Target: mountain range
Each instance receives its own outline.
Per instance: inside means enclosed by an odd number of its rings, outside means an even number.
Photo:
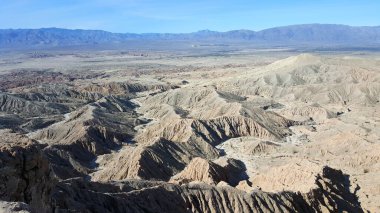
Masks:
[[[115,33],[99,30],[84,30],[78,29],[74,30],[57,28],[25,29],[0,29],[0,48],[20,48],[70,46],[81,45],[110,44],[119,44],[132,41],[142,41],[146,40],[153,41],[184,41],[213,42],[229,43],[230,42],[248,42],[254,44],[263,44],[268,46],[275,45],[331,46],[366,47],[380,46],[380,26],[366,27],[356,27],[343,25],[321,24],[308,24],[304,25],[296,25],[272,28],[259,31],[243,30],[238,30],[223,32],[204,30],[192,33],[145,33],[141,34],[131,33]]]

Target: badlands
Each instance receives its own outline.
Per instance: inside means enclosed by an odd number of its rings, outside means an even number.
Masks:
[[[14,53],[2,56],[0,62],[0,212],[257,212],[380,212],[380,55],[372,52],[320,52],[306,53],[276,49],[263,51],[255,50],[219,52],[199,54],[188,52],[148,51],[140,52],[100,51],[29,53]]]

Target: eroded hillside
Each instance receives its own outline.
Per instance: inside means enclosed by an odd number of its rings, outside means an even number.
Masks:
[[[11,211],[38,212],[281,212],[380,212],[380,126],[380,61],[376,55],[353,56],[305,54],[297,55],[278,52],[270,54],[259,53],[213,56],[175,56],[168,53],[133,54],[103,53],[103,56],[80,53],[73,55],[57,55],[41,59],[19,56],[19,64],[14,65],[4,60],[4,69],[0,74],[0,190],[0,208]],[[41,60],[46,62],[47,70],[35,70]],[[66,66],[57,66],[57,62],[65,62]]]

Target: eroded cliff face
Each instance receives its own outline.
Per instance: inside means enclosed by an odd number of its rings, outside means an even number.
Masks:
[[[52,172],[51,173],[49,162],[42,150],[44,146],[24,136],[14,133],[9,130],[1,130],[0,149],[0,199],[6,201],[14,201],[27,203],[36,210],[47,211],[51,209],[50,196],[51,191],[57,182]]]
[[[77,178],[58,181],[57,177],[53,175],[48,159],[36,142],[18,134],[7,131],[2,131],[1,148],[1,199],[9,202],[1,203],[9,212],[21,210],[25,212],[64,212],[68,209],[73,212],[221,212],[249,212],[253,211],[268,212],[275,212],[279,211],[286,212],[334,212],[343,210],[350,212],[362,212],[357,196],[350,192],[350,178],[339,171],[326,167],[320,169],[314,178],[314,182],[306,192],[285,192],[271,193],[255,190],[249,193],[240,190],[228,185],[222,186],[218,183],[225,181],[233,185],[232,179],[238,177],[240,173],[245,171],[241,164],[231,160],[217,164],[201,158],[194,158],[185,169],[172,178],[172,183],[141,180],[132,180],[104,182],[96,182],[90,181],[86,178]],[[13,203],[9,201],[23,202],[29,204]],[[151,158],[147,161],[151,164]],[[15,145],[14,140],[18,141]]]
[[[179,212],[248,212],[252,211],[271,212],[277,211],[288,212],[300,211],[305,212],[331,212],[343,210],[351,212],[362,212],[360,205],[355,194],[351,193],[349,188],[350,182],[349,177],[337,170],[326,167],[313,169],[314,173],[307,174],[309,179],[313,180],[302,193],[297,190],[293,191],[271,193],[262,191],[258,188],[254,188],[245,173],[246,168],[244,164],[233,159],[213,161],[198,157],[192,160],[188,157],[203,153],[211,153],[206,151],[191,153],[189,143],[177,143],[164,139],[160,139],[147,146],[122,150],[119,154],[118,165],[102,165],[106,168],[95,173],[92,182],[87,178],[78,178],[63,180],[62,176],[57,175],[57,163],[48,156],[50,147],[46,147],[22,135],[7,130],[2,132],[0,155],[1,159],[2,200],[8,201],[3,205],[7,210],[18,209],[35,212],[64,212],[68,209],[74,212]],[[153,179],[168,180],[171,176],[171,183],[151,181],[146,180]],[[257,184],[269,180],[258,177],[252,181]],[[284,175],[281,171],[272,173],[268,173],[269,176]],[[246,182],[248,190],[241,189],[242,180]],[[275,184],[279,179],[275,178],[268,181]],[[207,156],[211,159],[219,155],[216,151],[213,156]],[[18,203],[11,203],[11,201],[23,202],[28,204]],[[141,180],[130,180],[135,177]],[[289,168],[285,170],[292,173]]]
[[[226,161],[222,162],[215,163],[211,161],[197,157],[190,162],[185,169],[171,178],[170,182],[182,184],[185,183],[194,182],[192,181],[206,183],[210,185],[216,185],[223,182],[232,186],[236,186],[239,182],[239,181],[247,178],[245,173],[246,169],[243,163],[237,160],[233,159],[227,159]]]
[[[349,191],[349,178],[341,172],[325,166],[315,179],[315,186],[306,193],[293,192],[287,191],[288,192],[270,193],[261,191],[257,191],[250,193],[243,192],[230,186],[218,187],[203,183],[192,183],[180,185],[161,182],[130,180],[120,182],[106,183],[101,183],[87,182],[80,179],[73,179],[59,183],[55,191],[53,191],[52,199],[55,204],[55,211],[62,212],[69,208],[77,212],[256,212],[335,212],[339,211],[356,212],[363,212],[356,196]]]

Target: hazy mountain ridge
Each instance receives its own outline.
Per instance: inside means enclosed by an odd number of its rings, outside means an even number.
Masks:
[[[370,27],[355,27],[343,25],[319,24],[309,24],[305,25],[296,25],[272,28],[260,31],[238,30],[223,32],[204,30],[192,33],[182,33],[178,34],[170,33],[146,33],[142,34],[126,33],[115,33],[99,30],[74,30],[55,28],[29,29],[6,29],[0,30],[0,48],[9,48],[16,47],[20,48],[38,46],[62,46],[81,45],[104,44],[110,44],[121,43],[133,40],[168,40],[179,41],[183,40],[188,41],[210,41],[227,42],[236,41],[257,43],[286,45],[290,44],[317,45],[363,46],[380,45],[380,26]]]

